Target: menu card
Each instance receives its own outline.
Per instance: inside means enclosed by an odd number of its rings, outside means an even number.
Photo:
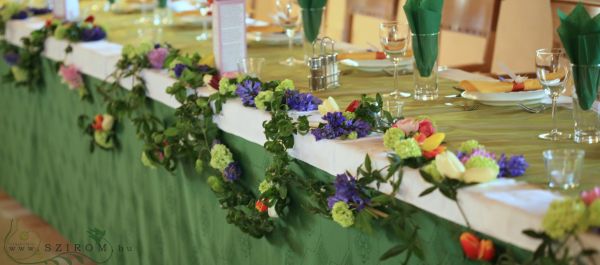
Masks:
[[[54,2],[53,13],[56,18],[60,18],[68,21],[72,21],[76,20],[79,16],[79,1],[77,0],[54,0]]]
[[[213,45],[216,65],[221,73],[233,72],[237,72],[237,62],[246,57],[247,52],[246,41],[245,8],[245,0],[218,0],[213,3]]]

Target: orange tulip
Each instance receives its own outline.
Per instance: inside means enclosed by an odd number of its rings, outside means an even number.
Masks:
[[[469,232],[463,232],[460,237],[460,241],[463,251],[464,252],[466,257],[470,259],[475,260],[479,258],[480,240],[478,237],[473,234]]]
[[[478,259],[481,260],[490,261],[494,258],[495,252],[495,248],[493,242],[490,240],[481,240],[479,248]]]

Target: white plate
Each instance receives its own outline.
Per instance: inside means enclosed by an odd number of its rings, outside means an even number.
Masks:
[[[282,45],[288,43],[288,36],[284,33],[267,33],[255,32],[247,33],[247,40],[257,42],[262,42],[271,45]],[[295,44],[301,44],[303,40],[302,37],[302,33],[298,33],[293,40]]]
[[[529,104],[538,103],[546,97],[544,90],[537,90],[533,91],[510,92],[504,93],[484,93],[465,91],[461,93],[463,98],[478,101],[485,105],[498,106],[507,106],[521,104]]]
[[[379,72],[388,69],[393,69],[394,65],[390,60],[383,59],[377,60],[363,60],[345,59],[340,61],[341,64],[358,69],[359,70],[367,72]],[[401,69],[412,69],[412,65],[413,59],[411,58],[406,58],[401,60],[398,66],[400,70]]]

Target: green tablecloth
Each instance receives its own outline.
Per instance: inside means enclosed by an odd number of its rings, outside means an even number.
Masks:
[[[440,100],[426,103],[406,99],[405,116],[429,115],[437,123],[439,130],[445,132],[450,148],[455,149],[463,141],[471,139],[478,140],[492,151],[502,153],[523,154],[531,166],[522,179],[543,186],[547,181],[543,164],[542,151],[555,148],[580,148],[586,151],[582,188],[588,188],[600,185],[600,145],[578,145],[572,142],[551,142],[538,139],[537,135],[551,130],[552,124],[550,110],[537,114],[530,114],[516,106],[502,107],[483,106],[476,111],[464,111],[459,107],[448,106],[443,103],[450,102],[462,104],[461,100],[443,98],[458,92],[451,88],[456,82],[441,79],[440,84]],[[166,41],[185,52],[199,52],[206,54],[212,51],[212,40],[199,42],[194,39],[200,32],[200,28],[177,26],[163,27],[160,32],[132,23],[139,15],[114,16],[116,15],[99,15],[99,22],[105,24],[109,31],[109,41],[125,44],[135,44],[144,41]],[[342,67],[344,73],[341,77],[341,87],[314,94],[324,99],[332,95],[342,107],[352,100],[359,98],[361,94],[389,93],[393,91],[393,77],[380,73],[367,73]],[[300,88],[308,89],[307,79],[308,69],[303,66],[286,67],[277,63],[290,56],[286,45],[268,45],[263,43],[249,42],[248,56],[267,58],[261,78],[268,80],[288,78],[293,80]],[[573,131],[572,110],[559,108],[559,128],[566,131]],[[412,75],[400,76],[400,88],[408,92],[413,92]],[[294,46],[294,55],[298,58],[303,58],[302,46]],[[137,32],[137,36],[131,36]]]

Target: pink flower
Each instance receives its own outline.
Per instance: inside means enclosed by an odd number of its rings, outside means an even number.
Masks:
[[[59,71],[59,75],[60,75],[62,79],[62,83],[66,84],[70,89],[79,89],[83,87],[84,86],[82,77],[78,69],[75,65],[61,65]]]
[[[148,52],[147,57],[153,69],[162,69],[164,65],[165,60],[169,52],[167,48],[160,47],[152,50]]]
[[[425,119],[421,121],[420,121],[418,126],[418,131],[428,137],[435,133],[435,129],[432,123],[429,119]]]
[[[587,191],[582,192],[581,195],[582,200],[584,201],[586,205],[590,205],[596,200],[600,199],[600,187],[596,187],[592,189]]]
[[[402,130],[406,135],[408,135],[418,131],[419,127],[419,123],[415,120],[412,118],[406,118],[396,122],[396,123],[391,126],[394,128],[398,128]]]

